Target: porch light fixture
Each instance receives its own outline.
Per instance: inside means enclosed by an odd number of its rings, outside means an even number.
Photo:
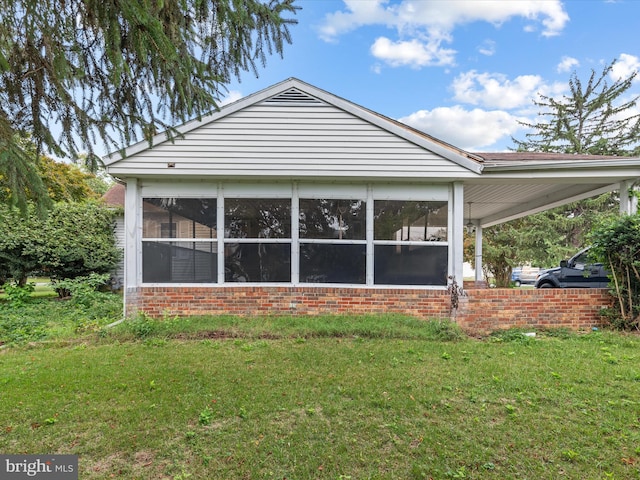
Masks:
[[[468,202],[468,220],[465,226],[467,231],[467,233],[471,234],[473,233],[475,229],[475,225],[472,223],[471,218],[471,206],[472,202]]]

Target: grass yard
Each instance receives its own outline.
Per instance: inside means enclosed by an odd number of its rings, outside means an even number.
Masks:
[[[452,325],[395,318],[328,318],[312,319],[207,319],[151,321],[142,318],[109,331],[63,341],[9,347],[0,351],[0,453],[77,453],[81,479],[371,479],[625,479],[640,478],[640,337],[602,332],[579,335],[550,332],[531,338],[513,330],[485,340],[460,338]]]
[[[52,298],[57,296],[57,295],[51,284],[50,279],[45,277],[35,277],[28,279],[28,283],[33,284],[34,290],[31,294],[32,297],[37,298]],[[0,300],[6,299],[7,297],[5,293],[2,289],[2,287],[0,284]]]

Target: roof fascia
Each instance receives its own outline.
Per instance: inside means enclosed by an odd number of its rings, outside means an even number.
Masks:
[[[486,164],[484,168],[484,172],[489,175],[492,173],[501,173],[531,171],[543,171],[547,170],[552,171],[573,169],[603,169],[608,170],[612,168],[625,168],[634,167],[640,169],[640,157],[621,157],[620,159],[610,160],[595,159],[593,160],[568,160],[549,162],[538,162],[534,163],[520,160],[515,160],[509,163],[496,165]]]

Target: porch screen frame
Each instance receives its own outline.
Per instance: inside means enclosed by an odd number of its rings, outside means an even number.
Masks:
[[[137,206],[138,230],[137,249],[141,259],[142,247],[142,199],[152,197],[203,198],[217,199],[217,237],[210,240],[217,247],[217,282],[205,283],[200,285],[231,286],[320,286],[402,288],[446,288],[446,278],[439,285],[375,283],[374,274],[375,267],[374,248],[389,242],[374,239],[374,207],[377,200],[415,201],[420,202],[447,202],[447,239],[442,241],[409,241],[406,245],[435,246],[446,248],[447,262],[447,273],[452,271],[454,236],[453,222],[454,204],[453,185],[448,183],[436,184],[323,183],[301,182],[208,182],[203,180],[198,182],[179,181],[175,182],[159,181],[145,181],[139,190],[140,199]],[[300,246],[306,243],[332,243],[332,240],[312,239],[300,239],[299,232],[300,199],[330,199],[361,200],[366,202],[365,239],[343,239],[344,244],[365,244],[366,252],[365,283],[300,283]],[[224,221],[225,203],[226,199],[286,199],[290,200],[291,228],[290,237],[266,239],[233,239],[226,237]],[[289,245],[291,271],[290,282],[229,282],[225,280],[224,255],[225,245],[231,243],[256,243]],[[138,285],[181,285],[178,283],[159,283],[143,282],[142,261],[138,260]]]

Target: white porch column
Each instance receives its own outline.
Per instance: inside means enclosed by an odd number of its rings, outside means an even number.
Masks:
[[[464,260],[463,256],[464,242],[464,190],[462,182],[455,182],[452,186],[451,198],[452,200],[452,215],[451,230],[449,240],[452,244],[450,251],[451,252],[450,267],[450,274],[454,276],[455,280],[459,286],[463,287],[463,266]]]
[[[141,258],[140,234],[141,198],[138,180],[134,178],[126,179],[125,198],[125,215],[124,219],[125,225],[125,247],[124,252],[125,276],[125,294],[128,289],[137,287],[142,276],[140,271],[141,263]]]
[[[620,214],[627,214],[632,215],[637,212],[638,204],[638,197],[629,192],[634,188],[634,181],[629,180],[620,182]]]
[[[484,280],[483,276],[482,263],[482,241],[483,237],[482,232],[482,227],[476,224],[475,229],[475,279],[476,282],[480,282]]]

